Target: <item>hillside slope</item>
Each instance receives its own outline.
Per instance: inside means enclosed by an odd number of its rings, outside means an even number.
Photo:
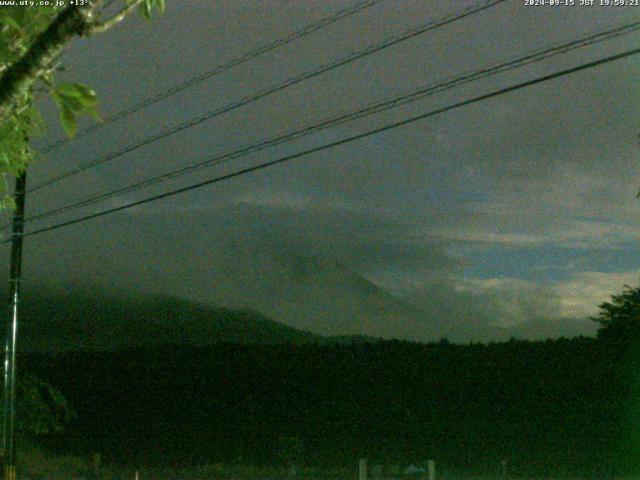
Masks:
[[[278,323],[259,313],[249,310],[214,307],[171,297],[155,295],[147,296],[97,292],[75,289],[41,289],[28,290],[23,296],[20,341],[21,349],[37,351],[86,350],[108,350],[167,344],[185,344],[200,346],[221,343],[261,343],[268,344],[317,342],[322,341],[322,337]]]

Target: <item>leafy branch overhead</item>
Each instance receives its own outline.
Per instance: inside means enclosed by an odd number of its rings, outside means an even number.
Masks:
[[[75,136],[77,129],[77,117],[84,114],[92,115],[96,120],[100,119],[97,109],[98,102],[96,94],[94,90],[85,85],[77,83],[62,83],[52,88],[52,95],[59,108],[60,114],[60,119],[62,126],[69,137]]]
[[[122,0],[122,4],[112,12],[107,10],[100,0],[91,0],[82,5],[70,5],[62,10],[49,6],[36,7],[4,6],[0,8],[0,174],[6,182],[6,174],[17,175],[35,158],[35,153],[28,140],[42,133],[43,122],[36,105],[36,95],[43,93],[50,94],[59,108],[61,124],[66,134],[72,137],[77,131],[77,118],[87,114],[99,120],[97,109],[98,101],[95,91],[83,83],[55,83],[55,74],[61,69],[60,60],[66,48],[75,37],[88,37],[108,30],[122,21],[131,13],[138,10],[143,18],[150,19],[154,9],[162,13],[165,8],[165,0]]]

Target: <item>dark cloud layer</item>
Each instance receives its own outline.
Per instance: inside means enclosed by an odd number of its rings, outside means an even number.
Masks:
[[[591,323],[580,320],[640,269],[640,256],[632,253],[639,234],[637,121],[640,101],[636,91],[638,62],[636,57],[517,92],[219,185],[27,240],[25,281],[36,283],[73,283],[171,294],[213,303],[249,305],[292,325],[324,333],[359,333],[422,339],[446,336],[463,340],[501,338],[513,334],[533,337],[594,332]],[[399,45],[194,128],[30,196],[28,210],[34,213],[175,168],[417,87],[633,19],[635,8],[528,8],[514,1]],[[68,76],[96,86],[107,115],[345,6],[344,2],[211,2],[194,0],[170,3],[165,17],[146,24],[136,19],[102,37],[76,43],[67,56]],[[397,33],[471,5],[467,1],[407,1],[382,3],[284,49],[210,80],[51,154],[30,172],[30,182],[36,183],[133,141]],[[336,139],[456,101],[633,47],[638,37],[631,35],[492,78],[232,163],[111,200],[103,205],[113,206]],[[529,258],[528,276],[508,277],[525,251],[540,251],[539,258]],[[630,251],[626,267],[606,268],[607,251]],[[562,273],[544,276],[550,260],[568,251]],[[49,139],[61,133],[54,126]]]

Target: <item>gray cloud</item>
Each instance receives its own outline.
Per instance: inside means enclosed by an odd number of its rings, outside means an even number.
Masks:
[[[591,270],[588,258],[573,270],[570,281],[551,284],[535,279],[470,278],[463,272],[488,245],[503,247],[502,263],[508,263],[511,250],[544,244],[550,248],[614,248],[638,242],[640,205],[634,197],[638,184],[637,114],[640,104],[635,90],[638,61],[631,59],[487,101],[304,159],[157,203],[27,240],[26,281],[49,283],[67,282],[167,293],[203,301],[254,306],[290,324],[328,333],[363,333],[426,339],[449,335],[458,339],[503,337],[511,332],[540,336],[548,324],[549,332],[590,330],[575,319],[588,310],[589,298],[575,296],[582,274]],[[631,9],[527,9],[519,2],[508,2],[498,8],[398,46],[187,131],[28,198],[28,212],[35,213],[188,164],[413,88],[629,20]],[[108,114],[338,9],[344,2],[212,2],[195,0],[169,3],[167,15],[146,25],[136,19],[104,36],[75,44],[66,58],[70,78],[95,85]],[[407,1],[386,2],[306,40],[209,81],[57,151],[32,169],[29,181],[35,183],[148,135],[357,49],[470,4],[462,1]],[[630,36],[481,82],[230,164],[112,200],[116,205],[300,150],[633,46],[636,37]],[[55,111],[44,106],[53,122]],[[61,134],[54,126],[50,138]]]

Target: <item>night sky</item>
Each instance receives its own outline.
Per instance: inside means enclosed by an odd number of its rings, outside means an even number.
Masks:
[[[286,324],[324,334],[365,334],[408,339],[495,340],[517,335],[528,339],[595,333],[595,324],[587,319],[602,301],[640,278],[640,200],[635,198],[640,184],[638,55],[498,97],[222,183],[26,239],[24,285],[73,285],[109,290],[167,294],[209,304],[252,307]],[[27,200],[28,216],[171,170],[428,84],[639,19],[640,7],[525,6],[524,0],[512,0],[369,56],[33,193]],[[347,1],[251,0],[168,0],[166,14],[144,23],[137,15],[106,34],[74,42],[65,57],[63,78],[95,87],[105,117],[347,6]],[[474,1],[385,1],[309,36],[213,78],[45,155],[29,172],[29,185],[34,185],[174,125],[404,31],[462,10]],[[31,230],[135,200],[335,140],[513,84],[637,47],[640,36],[635,33],[480,81],[299,140],[28,226]],[[37,144],[46,145],[62,136],[50,99],[42,100],[51,128]],[[8,270],[7,246],[2,253]]]

